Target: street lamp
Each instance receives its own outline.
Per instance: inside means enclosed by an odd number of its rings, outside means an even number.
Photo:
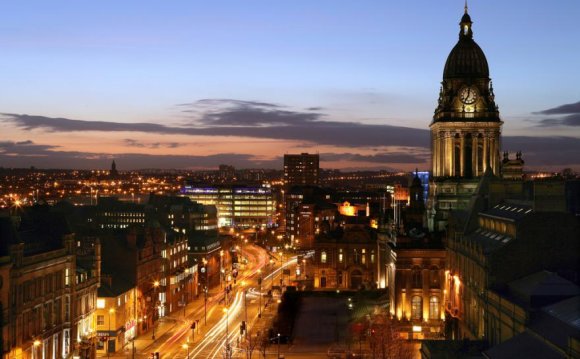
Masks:
[[[262,290],[262,273],[261,269],[258,269],[258,274],[260,275],[258,279],[259,289],[259,311],[258,318],[261,318],[261,308]]]
[[[223,310],[226,316],[226,338],[225,342],[226,346],[226,350],[228,349],[229,345],[229,312],[227,307],[223,308]]]
[[[278,342],[278,349],[277,358],[280,358],[280,348],[281,334],[279,333],[277,334]]]
[[[40,340],[36,339],[38,340],[34,340],[33,345],[32,352],[34,359],[35,357],[36,359],[37,349],[40,345],[41,344]]]
[[[270,262],[271,278],[271,287],[273,287],[274,275],[274,260],[272,258],[268,261]]]
[[[283,285],[284,279],[283,274],[284,269],[283,256],[283,252],[280,252],[280,267],[281,271],[280,276],[280,284]]]
[[[183,349],[187,350],[187,359],[189,359],[190,355],[189,347],[189,343],[187,342],[188,343],[184,343],[182,346]]]
[[[203,268],[205,272],[205,276],[204,297],[204,325],[208,324],[207,323],[207,300],[208,288],[209,284],[208,281],[209,279],[207,262],[206,258],[203,258]]]
[[[108,336],[112,335],[111,334],[111,314],[113,314],[115,313],[115,309],[114,308],[110,308],[108,312],[108,319],[109,331]],[[110,339],[108,339],[107,344],[107,356],[109,359],[110,355]]]
[[[154,290],[153,305],[154,305],[153,309],[152,324],[153,322],[152,339],[155,340],[155,312],[157,309],[157,289],[159,286],[159,281],[155,281],[153,284]]]
[[[224,251],[222,250],[220,250],[220,287],[223,288],[222,277],[224,272],[223,267],[223,261]]]
[[[242,281],[241,284],[243,288],[244,300],[245,318],[246,327],[248,325],[247,310],[247,290],[245,281]],[[246,341],[248,336],[247,332],[248,332],[246,328],[245,333],[245,335]]]

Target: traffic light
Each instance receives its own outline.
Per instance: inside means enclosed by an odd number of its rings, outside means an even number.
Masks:
[[[246,329],[246,322],[244,321],[243,320],[240,324],[240,335],[243,335],[245,333]]]
[[[196,329],[196,322],[193,322],[190,328],[194,330]]]

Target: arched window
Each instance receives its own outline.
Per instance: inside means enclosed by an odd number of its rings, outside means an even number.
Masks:
[[[411,304],[412,314],[411,312],[412,319],[419,320],[421,319],[422,315],[422,298],[419,296],[414,296],[413,295]]]
[[[436,296],[431,296],[429,302],[429,318],[432,319],[439,319],[439,309],[440,307],[439,302],[439,298]]]
[[[422,280],[421,269],[418,267],[414,267],[412,271],[412,284],[413,288],[422,288]]]

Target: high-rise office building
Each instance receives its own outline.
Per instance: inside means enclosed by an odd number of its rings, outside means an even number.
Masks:
[[[294,185],[319,185],[319,154],[314,154],[302,153],[300,154],[284,154],[284,182],[287,189],[288,189]]]

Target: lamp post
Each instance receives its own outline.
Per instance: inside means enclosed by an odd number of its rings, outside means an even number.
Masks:
[[[188,343],[184,343],[182,346],[183,349],[187,350],[187,359],[189,359],[190,355],[189,347],[189,343],[187,342]]]
[[[227,307],[226,306],[223,310],[226,316],[226,336],[225,340],[226,350],[230,349],[229,348],[229,311]]]
[[[206,258],[203,258],[203,266],[205,273],[204,272],[205,276],[204,297],[204,325],[208,324],[207,323],[207,305],[208,283],[209,278],[208,271],[207,262]]]
[[[278,349],[277,358],[280,358],[280,348],[281,334],[279,333],[277,334],[278,342]]]
[[[248,332],[247,328],[248,324],[247,311],[247,290],[245,281],[242,281],[241,284],[243,288],[244,300],[245,319],[246,327],[245,333],[245,338],[247,341],[248,336],[247,332]]]
[[[157,309],[157,289],[159,286],[159,281],[155,281],[153,284],[154,289],[154,293],[153,304],[154,305],[153,309],[152,324],[153,328],[152,333],[152,339],[155,340],[155,312]]]
[[[223,261],[224,251],[222,250],[220,250],[220,288],[223,288],[222,277],[224,272],[223,269]]]
[[[305,280],[307,276],[306,273],[306,260],[305,258],[302,260],[303,264],[303,272],[305,273],[303,273]]]
[[[259,311],[258,318],[261,318],[261,308],[262,290],[262,273],[261,269],[258,269],[259,276],[258,280],[259,288]]]
[[[274,275],[274,260],[272,258],[268,261],[270,262],[271,280],[271,288],[273,287]]]
[[[283,252],[280,252],[280,268],[281,272],[280,279],[280,284],[283,285],[284,279],[283,274],[284,269],[283,256]]]
[[[111,334],[111,314],[113,314],[115,313],[115,309],[114,308],[110,308],[108,312],[108,321],[109,331],[108,336],[112,335]],[[111,357],[110,356],[110,339],[108,339],[107,344],[107,358]]]
[[[40,345],[41,344],[40,340],[36,339],[38,340],[34,340],[33,345],[32,351],[32,355],[33,359],[36,359],[37,355],[36,356],[37,349]]]

